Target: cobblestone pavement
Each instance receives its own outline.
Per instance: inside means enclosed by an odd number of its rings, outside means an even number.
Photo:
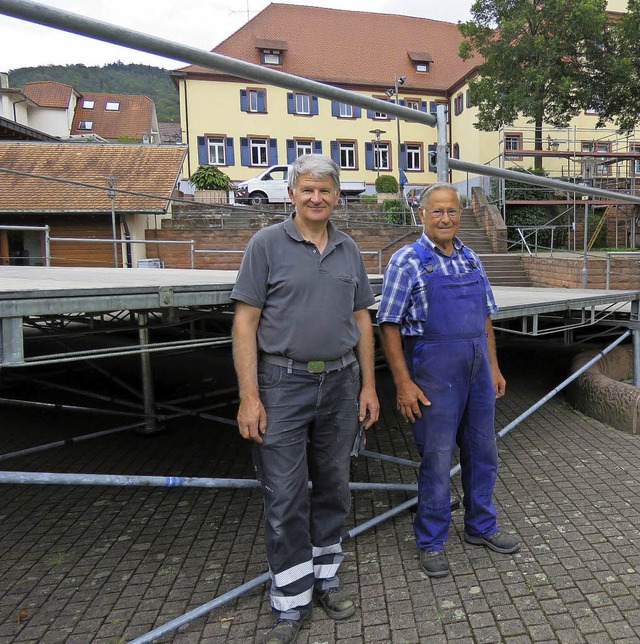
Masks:
[[[640,437],[613,430],[572,410],[558,395],[500,440],[501,463],[496,495],[502,530],[519,535],[524,547],[514,556],[499,555],[462,542],[462,510],[455,512],[448,547],[452,575],[432,581],[419,570],[409,511],[345,542],[344,584],[354,593],[360,609],[348,620],[334,623],[317,607],[311,625],[300,632],[299,643],[536,642],[640,642],[640,523],[638,493],[640,486]],[[259,490],[229,489],[12,485],[0,487],[0,643],[116,644],[130,641],[266,572]],[[6,460],[0,469],[208,477],[252,477],[249,448],[231,427],[195,419],[173,421],[166,431],[151,437],[127,432]],[[501,347],[501,362],[508,380],[508,395],[498,403],[497,428],[504,427],[564,378],[562,350],[541,351],[540,344]],[[246,643],[261,635],[272,623],[264,584],[157,640],[183,644],[201,642]],[[1,432],[3,453],[114,426],[118,419],[3,407]],[[411,434],[394,412],[393,391],[387,372],[379,371],[379,391],[383,404],[382,419],[367,437],[369,450],[416,459]],[[412,497],[411,493],[355,491],[349,527],[356,525]],[[353,481],[416,482],[415,469],[361,457],[353,460]],[[457,495],[459,476],[452,481]]]

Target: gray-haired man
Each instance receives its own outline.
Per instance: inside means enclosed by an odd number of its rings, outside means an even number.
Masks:
[[[301,625],[309,619],[314,595],[333,619],[349,618],[355,611],[354,601],[340,585],[337,573],[342,560],[341,533],[350,505],[349,478],[350,454],[360,421],[366,429],[378,419],[379,407],[374,384],[373,335],[368,307],[375,301],[357,245],[328,221],[339,199],[339,168],[330,158],[320,155],[304,155],[295,161],[290,172],[288,193],[296,211],[284,222],[261,230],[250,240],[231,296],[236,302],[233,336],[234,358],[240,393],[238,424],[241,435],[254,441],[254,460],[265,501],[265,540],[271,576],[271,604],[277,620],[265,639],[269,644],[294,643]]]

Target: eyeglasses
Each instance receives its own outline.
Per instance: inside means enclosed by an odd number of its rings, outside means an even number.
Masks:
[[[451,208],[446,210],[441,209],[427,210],[425,207],[424,211],[429,213],[434,219],[440,219],[446,214],[450,219],[454,219],[460,217],[460,210]]]

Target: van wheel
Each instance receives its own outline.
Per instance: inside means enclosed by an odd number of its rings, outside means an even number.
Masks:
[[[261,192],[254,192],[249,195],[250,204],[256,206],[262,205],[268,203],[267,195]]]

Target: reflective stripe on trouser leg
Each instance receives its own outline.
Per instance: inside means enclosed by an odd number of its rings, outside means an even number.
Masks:
[[[338,569],[344,558],[341,543],[337,543],[330,546],[324,547],[313,547],[313,565],[315,580],[315,586],[317,590],[324,590],[339,586],[339,580],[337,576]]]
[[[312,542],[320,546],[338,543],[344,520],[350,504],[348,485],[350,450],[357,427],[357,409],[352,397],[351,414],[353,421],[348,422],[341,410],[344,406],[344,390],[352,390],[355,379],[356,402],[359,389],[357,366],[326,374],[288,373],[286,368],[261,362],[258,372],[261,399],[267,412],[267,429],[262,445],[254,445],[254,458],[258,478],[262,483],[265,505],[265,541],[272,578],[271,601],[273,609],[284,617],[290,618],[309,609],[314,581]],[[307,486],[309,470],[314,486],[311,501]],[[338,423],[327,423],[325,418],[336,418]],[[313,472],[319,472],[319,481],[313,481]],[[345,503],[343,490],[347,492]],[[324,526],[316,526],[319,520]]]

